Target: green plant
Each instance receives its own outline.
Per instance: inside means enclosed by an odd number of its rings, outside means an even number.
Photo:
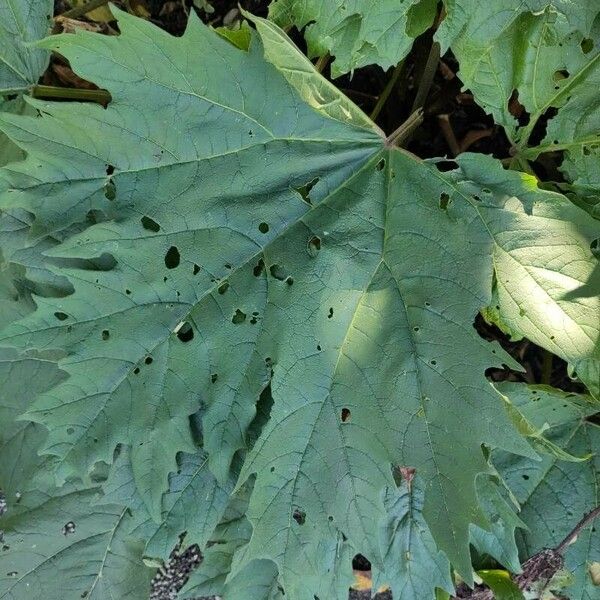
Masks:
[[[204,558],[180,595],[221,594],[227,599],[344,599],[352,581],[351,558],[361,552],[371,560],[375,585],[390,584],[396,598],[434,598],[437,589],[453,594],[453,573],[472,584],[474,561],[469,545],[516,573],[524,556],[560,542],[584,513],[599,504],[596,453],[600,439],[594,419],[600,396],[600,285],[598,199],[597,9],[582,0],[583,13],[563,2],[528,7],[506,0],[509,19],[451,1],[436,34],[443,50],[450,44],[460,62],[463,80],[513,141],[509,169],[490,156],[462,153],[451,166],[439,159],[422,160],[401,148],[423,118],[420,110],[388,136],[314,67],[275,23],[248,15],[255,27],[248,49],[238,48],[202,24],[192,12],[184,37],[176,38],[112,6],[121,31],[118,37],[81,32],[42,39],[33,50],[16,50],[29,69],[20,86],[0,85],[12,92],[35,85],[51,50],[66,58],[76,73],[110,92],[109,106],[26,97],[27,114],[1,113],[0,128],[16,147],[0,174],[2,273],[0,484],[6,499],[0,598],[145,598],[158,561],[167,561],[174,547],[197,545]],[[335,54],[338,72],[375,62],[389,67],[405,57],[413,39],[436,20],[437,2],[401,2],[390,33],[403,41],[394,50],[371,39],[371,16],[357,12],[335,24],[340,47],[306,8],[298,22],[293,11],[309,2],[275,2],[287,25],[316,20],[308,43],[314,56]],[[483,340],[472,325],[480,311],[514,337],[523,336],[568,362],[590,393],[576,395],[518,384],[493,386],[484,373],[493,367],[521,368],[499,344]],[[596,589],[587,567],[600,561],[600,536],[590,528],[565,565],[576,573],[572,597],[591,598]],[[563,193],[541,188],[528,160],[554,149],[565,150]],[[550,106],[559,109],[540,144],[530,147],[531,134]],[[506,106],[514,88],[531,121],[519,128]],[[0,38],[18,49],[22,37],[0,29]],[[527,527],[519,557],[514,531]],[[529,47],[512,44],[526,30]],[[348,44],[359,22],[359,43]],[[487,54],[475,43],[481,33]]]

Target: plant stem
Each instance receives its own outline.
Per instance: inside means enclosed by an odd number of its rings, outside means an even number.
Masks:
[[[440,46],[438,42],[433,42],[431,46],[415,98],[413,103],[412,110],[415,111],[419,108],[423,107],[434,79],[440,57]]]
[[[318,58],[318,59],[315,64],[315,69],[320,73],[324,72],[323,71],[326,67],[330,59],[330,57],[329,53],[326,53],[326,54]]]
[[[377,102],[370,116],[371,120],[375,121],[379,115],[388,98],[396,83],[401,73],[404,61],[398,63],[384,89],[379,97]]]
[[[91,90],[75,88],[67,88],[42,85],[34,85],[31,89],[31,96],[36,98],[68,99],[72,100],[93,101],[105,105],[111,101],[111,96],[108,91],[99,89],[95,90]]]
[[[583,517],[572,530],[555,549],[556,552],[562,554],[567,547],[572,543],[574,539],[578,536],[582,529],[592,522],[597,516],[600,516],[600,506],[598,506]]]
[[[386,138],[385,142],[388,147],[399,145],[410,136],[413,131],[420,126],[423,120],[423,110],[419,108],[409,116],[407,120]]]
[[[441,130],[448,145],[452,157],[454,157],[461,153],[461,149],[459,144],[457,140],[450,122],[448,114],[440,114],[437,118]]]
[[[545,350],[543,354],[543,359],[541,373],[541,378],[540,382],[546,385],[550,385],[551,381],[551,377],[553,364],[553,355],[550,351]]]
[[[77,6],[63,13],[62,16],[73,19],[77,19],[83,16],[89,12],[102,6],[108,3],[109,0],[91,0],[83,5]]]

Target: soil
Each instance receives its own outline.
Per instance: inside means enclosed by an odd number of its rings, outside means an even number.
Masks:
[[[421,158],[442,157],[453,158],[457,150],[484,153],[500,159],[510,158],[510,143],[503,131],[474,101],[468,90],[463,90],[458,75],[458,64],[450,52],[441,58],[425,100],[425,117],[422,124],[413,134],[406,148]],[[491,369],[486,373],[492,381],[521,381],[529,383],[545,382],[563,390],[577,392],[585,391],[583,386],[568,376],[566,364],[560,358],[551,355],[528,340],[512,341],[496,327],[486,323],[479,315],[473,325],[484,339],[497,341],[524,368],[523,373],[507,369]],[[190,0],[139,0],[150,13],[150,20],[173,35],[183,35],[190,11],[195,11],[203,21],[216,27],[230,24],[241,19],[239,6],[256,15],[266,16],[270,0],[208,0],[214,10],[210,13],[197,7],[203,2]],[[432,31],[420,36],[406,59],[398,80],[375,122],[389,135],[411,114],[424,67],[432,47]],[[387,73],[377,66],[371,66],[333,80],[334,84],[369,115],[372,111],[391,76],[391,70]],[[562,157],[558,154],[531,166],[539,177],[560,181],[559,165]],[[152,597],[158,600],[171,600],[176,598],[176,588],[165,586],[163,581],[161,591],[155,586]],[[514,97],[510,103],[511,110],[523,125],[527,122],[528,116]],[[182,561],[169,565],[175,572],[182,571],[177,581],[181,583],[191,566]],[[353,561],[354,570],[370,571],[370,562],[359,554]],[[305,51],[305,43],[301,33],[294,28],[287,33],[301,49]],[[370,592],[350,591],[350,600],[371,600]],[[69,0],[55,0],[55,14],[60,14],[70,7]],[[532,133],[532,138],[541,139],[546,128],[543,120]],[[376,600],[391,600],[391,593],[375,595]],[[323,76],[330,77],[330,68],[328,64],[323,71]],[[60,81],[52,80],[53,85],[61,85]],[[215,600],[211,597],[197,600]]]

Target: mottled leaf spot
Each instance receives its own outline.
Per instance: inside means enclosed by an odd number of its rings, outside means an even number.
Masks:
[[[446,193],[441,193],[439,201],[439,205],[442,210],[447,210],[450,198],[448,194]]]
[[[225,282],[219,286],[218,289],[218,293],[222,295],[229,289],[229,283],[227,282]]]
[[[160,230],[160,225],[155,221],[151,218],[147,216],[143,216],[141,219],[141,223],[144,229],[154,232],[159,232]]]
[[[292,516],[295,521],[300,525],[304,524],[306,520],[306,513],[302,510],[298,508],[295,508],[293,512]]]
[[[341,413],[341,421],[345,423],[349,421],[351,417],[351,413],[350,409],[343,407]]]
[[[62,531],[63,535],[66,536],[75,532],[76,528],[76,526],[74,522],[73,521],[69,521],[63,526]]]
[[[175,246],[171,246],[168,250],[166,254],[164,259],[165,265],[168,269],[173,269],[177,267],[180,263],[180,254],[178,248]]]
[[[67,314],[63,312],[58,311],[54,313],[54,315],[59,321],[63,321],[67,319],[68,317],[68,315]]]
[[[236,324],[240,324],[244,322],[245,322],[247,316],[244,312],[237,308],[232,318],[232,323]]]
[[[308,241],[307,246],[308,254],[312,257],[316,257],[321,249],[321,239],[317,236],[312,236]]]
[[[258,227],[259,231],[264,234],[268,233],[269,231],[269,225],[265,222],[261,222]]]
[[[310,192],[319,181],[319,177],[316,177],[310,181],[302,186],[295,189],[300,195],[303,201],[312,206],[312,202],[309,196]]]
[[[103,341],[107,341],[110,337],[110,333],[109,330],[106,329],[102,331],[101,336],[101,337]]]
[[[190,323],[184,322],[178,329],[176,334],[179,340],[184,343],[190,342],[194,337],[194,332],[193,328]]]

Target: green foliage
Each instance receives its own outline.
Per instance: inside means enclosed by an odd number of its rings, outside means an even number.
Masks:
[[[53,7],[53,0],[3,0],[0,4],[0,45],[2,49],[0,57],[0,94],[13,93],[25,89],[36,82],[47,66],[49,56],[47,52],[29,45],[29,43],[40,39],[49,33]]]
[[[179,541],[200,546],[205,558],[182,592],[182,597],[218,594],[229,600],[344,599],[352,581],[351,558],[359,552],[370,558],[375,584],[390,584],[396,599],[429,598],[452,589],[451,569],[473,582],[471,546],[516,572],[522,558],[561,539],[596,498],[597,426],[585,419],[598,410],[591,399],[516,384],[493,387],[484,374],[489,367],[520,366],[497,344],[482,340],[472,324],[481,309],[515,337],[524,336],[569,362],[592,394],[600,394],[599,222],[593,218],[594,173],[585,164],[597,136],[597,107],[592,96],[597,45],[587,53],[580,36],[597,36],[591,7],[575,15],[566,2],[518,9],[506,1],[510,19],[487,17],[488,40],[502,49],[491,53],[502,73],[512,27],[531,27],[531,44],[562,39],[551,58],[530,72],[528,54],[516,78],[490,88],[469,52],[482,52],[466,43],[480,15],[465,0],[447,3],[448,15],[437,35],[457,53],[468,85],[519,144],[520,159],[533,151],[505,108],[513,87],[532,116],[530,130],[549,106],[563,109],[547,129],[569,151],[564,169],[579,200],[539,188],[533,175],[504,169],[500,162],[484,155],[462,154],[451,169],[436,159],[424,161],[399,148],[352,102],[320,75],[277,26],[259,17],[233,37],[209,30],[192,14],[184,37],[176,38],[114,7],[121,35],[103,36],[87,32],[49,37],[18,56],[32,58],[54,51],[65,57],[78,75],[111,92],[109,106],[26,99],[26,109],[0,113],[0,129],[16,144],[0,173],[1,315],[0,486],[8,501],[0,577],[0,598],[147,598],[153,563],[166,560]],[[341,2],[322,19],[312,16],[324,3],[277,1],[271,11],[282,23],[306,24],[310,53],[333,52],[338,73],[370,63],[394,65],[435,17],[436,2],[393,2],[394,18],[373,3]],[[586,530],[590,542],[569,548],[567,566],[576,572],[575,598],[593,597],[585,563],[599,560],[597,538]],[[570,70],[557,93],[546,79],[559,69]],[[413,480],[395,481],[396,467],[416,469]]]

